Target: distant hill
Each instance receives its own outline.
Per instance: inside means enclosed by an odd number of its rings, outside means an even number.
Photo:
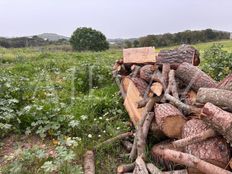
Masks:
[[[64,36],[53,33],[45,33],[37,35],[39,37],[49,41],[57,41],[61,39],[69,40],[69,37]]]

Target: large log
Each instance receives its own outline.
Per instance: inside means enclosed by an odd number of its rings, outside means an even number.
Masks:
[[[155,156],[162,156],[163,158],[163,159],[172,161],[177,163],[182,164],[188,167],[195,168],[202,172],[202,173],[213,174],[232,174],[231,172],[223,169],[219,167],[205,161],[198,158],[193,155],[168,149],[161,146],[154,146],[152,149],[152,155]]]
[[[202,71],[199,68],[192,65],[188,63],[181,63],[178,68],[175,72],[176,77],[182,80],[188,86],[190,85],[192,89],[196,91],[200,88],[202,87],[211,88],[216,87],[216,82],[210,77]]]
[[[123,49],[123,61],[125,64],[129,64],[133,63],[138,64],[155,63],[156,61],[156,57],[155,48],[153,47],[145,47],[143,48],[135,48]]]
[[[232,110],[232,91],[220,89],[214,88],[200,88],[198,92],[197,93],[197,97],[196,101],[200,103],[204,104],[208,102],[209,102],[217,106],[221,107],[225,107],[229,110]]]
[[[232,73],[230,74],[221,81],[218,83],[217,88],[228,90],[232,91]]]
[[[189,45],[181,45],[180,47],[172,50],[161,50],[158,55],[157,59],[157,63],[159,64],[168,63],[174,68],[177,68],[180,63],[186,62],[191,64],[195,66],[199,65],[200,62],[199,53],[195,48]]]
[[[154,73],[158,68],[156,65],[146,65],[142,67],[141,66],[140,73],[140,78],[141,78],[149,83],[151,80],[152,76]]]
[[[164,103],[166,104],[160,104],[155,107],[155,116],[156,122],[161,130],[163,131],[165,135],[171,138],[177,138],[181,136],[181,132],[182,128],[186,121],[182,113],[176,108],[172,105],[168,103]]]
[[[211,103],[206,103],[202,109],[202,114],[201,112],[202,118],[207,124],[208,125],[224,136],[225,140],[226,138],[228,142],[232,143],[232,113],[227,112],[216,106]]]
[[[215,138],[210,138],[201,142],[196,143],[188,145],[185,148],[185,152],[193,155],[203,160],[220,167],[225,168],[229,161],[230,157],[230,150],[225,140],[219,137],[213,137]],[[210,128],[201,120],[197,119],[194,119],[190,120],[184,125],[182,133],[182,138],[186,138],[203,132],[204,131],[208,130]],[[194,168],[189,168],[189,173],[199,173],[199,171]]]
[[[140,94],[143,98],[147,92],[148,91],[151,89],[149,88],[147,83],[143,79],[135,77],[134,77],[132,78],[131,79],[137,88],[140,93]]]

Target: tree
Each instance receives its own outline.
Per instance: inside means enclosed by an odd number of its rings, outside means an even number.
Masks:
[[[125,48],[132,48],[132,42],[128,40],[126,40],[125,43]]]
[[[138,40],[134,40],[133,45],[135,48],[138,47],[139,47],[139,41]]]
[[[71,37],[70,42],[74,50],[81,51],[88,51],[86,50],[95,51],[103,51],[109,49],[109,44],[106,39],[105,35],[98,31],[91,28],[87,28],[86,27],[82,28],[77,28],[74,32]]]

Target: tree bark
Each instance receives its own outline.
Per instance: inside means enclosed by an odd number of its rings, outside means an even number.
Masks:
[[[176,138],[181,137],[181,130],[186,121],[182,113],[176,108],[172,105],[168,103],[164,103],[166,104],[160,104],[155,107],[155,116],[156,122],[161,130],[163,131],[165,135],[171,138]]]
[[[152,174],[162,174],[164,173],[153,164],[152,163],[148,163],[147,166],[148,171]]]
[[[174,97],[179,100],[179,97],[177,85],[175,78],[175,71],[174,70],[170,70],[169,75],[169,85],[168,85],[170,89],[171,94],[172,92],[173,97]]]
[[[135,159],[137,150],[138,133],[138,129],[139,131],[142,127],[146,118],[147,114],[154,108],[155,102],[155,98],[153,97],[152,99],[151,97],[147,104],[142,114],[141,119],[140,119],[136,130],[136,134],[134,140],[132,149],[130,154],[130,158],[131,160]]]
[[[132,65],[131,67],[131,71],[130,76],[133,77],[139,77],[139,74],[141,67],[137,65]]]
[[[179,170],[169,171],[163,172],[163,174],[189,174],[187,170],[185,169],[181,170]]]
[[[138,156],[135,162],[136,164],[135,169],[133,173],[134,174],[149,174],[147,170],[146,165],[142,158],[139,156]]]
[[[202,71],[199,68],[192,65],[188,63],[182,63],[175,72],[177,77],[183,81],[186,85],[190,85],[193,90],[198,91],[199,88],[203,87],[207,88],[211,88],[216,87],[216,82],[210,77]]]
[[[204,104],[208,102],[209,102],[217,106],[222,107],[227,107],[228,109],[228,110],[232,111],[232,91],[225,90],[221,89],[211,88],[200,88],[197,94],[197,98],[196,101],[200,103]]]
[[[230,74],[221,81],[218,83],[217,88],[228,90],[232,91],[232,73]]]
[[[212,129],[208,129],[200,133],[193,135],[191,135],[185,138],[177,140],[173,142],[172,141],[172,145],[176,148],[179,148],[184,147],[188,145],[198,143],[205,140],[209,138],[215,137],[216,136],[216,132]]]
[[[151,97],[146,97],[141,100],[137,102],[137,108],[141,108],[145,107],[148,102],[150,98]],[[155,99],[155,103],[159,103],[161,100],[162,96],[159,97],[157,96],[152,97]]]
[[[135,77],[130,79],[132,80],[134,84],[137,88],[140,93],[141,96],[144,97],[148,90],[149,91],[150,90],[147,83],[142,79],[140,78]]]
[[[156,65],[146,65],[142,67],[141,66],[140,73],[140,78],[141,78],[147,82],[149,83],[151,80],[152,76],[154,73],[158,68]]]
[[[168,85],[168,79],[170,68],[170,64],[168,64],[164,63],[162,67],[162,74],[164,86],[164,89],[165,91]]]
[[[199,114],[201,111],[202,110],[194,106],[188,105],[184,103],[172,96],[168,94],[165,94],[165,99],[167,99],[169,101],[178,108],[182,110],[184,113],[188,115],[192,113],[197,114]]]
[[[225,140],[219,137],[213,137],[215,138],[210,138],[206,140],[196,143],[188,145],[185,148],[185,152],[193,155],[203,160],[220,167],[225,168],[229,161],[230,157],[230,150]],[[193,119],[191,120],[190,120],[184,125],[182,133],[182,138],[187,138],[191,136],[196,135],[205,131],[209,129],[209,127],[201,120],[197,119]],[[191,168],[188,170],[194,173],[197,173],[196,169],[194,169]]]
[[[180,47],[172,50],[161,50],[159,54],[158,53],[157,61],[156,59],[157,64],[161,64],[166,63],[170,64],[172,68],[177,68],[181,63],[186,62],[191,64],[195,66],[199,65],[200,62],[199,53],[195,48],[189,45],[181,45]]]
[[[232,143],[232,113],[227,112],[216,106],[211,103],[206,103],[203,108],[202,111],[201,116],[202,114],[202,118],[206,123],[208,125],[214,129],[222,135],[223,135],[225,139],[227,139],[228,142]]]
[[[144,156],[145,154],[146,142],[148,133],[150,128],[150,126],[154,117],[154,112],[149,112],[147,115],[143,125],[141,126],[143,127],[139,127],[138,134],[137,151],[137,155],[139,156],[146,157]]]
[[[87,151],[84,155],[84,174],[95,174],[95,159],[93,151]]]
[[[130,163],[132,164],[125,164],[118,166],[117,170],[117,174],[124,174],[126,172],[133,172],[133,171],[135,167],[135,163]]]
[[[163,158],[163,159],[172,161],[177,163],[182,164],[188,167],[195,168],[202,172],[202,173],[213,174],[231,174],[231,172],[223,169],[205,161],[198,158],[190,154],[185,153],[176,151],[174,150],[166,149],[161,146],[155,146],[152,148],[152,152],[153,156],[162,156]]]

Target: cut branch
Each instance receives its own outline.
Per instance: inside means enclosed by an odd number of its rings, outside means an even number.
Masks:
[[[137,150],[138,133],[138,131],[141,127],[142,128],[143,125],[147,115],[153,108],[155,104],[155,98],[153,97],[151,98],[150,98],[145,108],[143,113],[142,114],[141,118],[139,122],[136,130],[136,134],[134,140],[133,146],[130,154],[130,159],[133,160],[135,159]]]
[[[117,174],[124,174],[126,172],[133,172],[133,171],[135,167],[135,163],[130,163],[132,164],[125,164],[118,166],[117,170]]]
[[[176,82],[175,77],[175,71],[174,70],[170,70],[169,75],[169,84],[170,88],[169,86],[171,92],[173,96],[174,97],[179,100],[179,96]]]
[[[116,141],[118,141],[128,137],[133,136],[133,133],[131,132],[125,132],[127,133],[123,133],[119,135],[118,135],[115,137],[109,139],[99,144],[94,148],[97,149],[103,146],[104,145],[111,144],[115,142]]]
[[[148,163],[147,166],[148,171],[152,174],[163,174],[163,172],[157,168],[154,164],[150,163]]]
[[[135,169],[133,173],[134,174],[149,174],[147,170],[146,165],[142,158],[139,156],[138,156],[135,162],[136,164]]]
[[[202,110],[198,108],[193,106],[184,104],[184,103],[172,96],[168,94],[165,94],[165,99],[167,99],[169,101],[178,108],[179,108],[183,111],[185,112],[183,113],[189,114],[193,113],[195,114],[199,114],[201,111]]]
[[[173,142],[172,143],[175,148],[179,148],[184,147],[188,145],[200,142],[212,137],[215,137],[216,136],[216,132],[212,129],[208,129],[198,134],[192,135],[182,139],[178,140],[177,140]]]
[[[232,143],[232,113],[227,112],[216,106],[211,103],[206,103],[203,108],[201,114],[203,119],[210,127],[214,129],[222,135],[223,135],[225,139],[227,139],[228,142]]]
[[[214,165],[204,161],[190,154],[185,153],[181,152],[178,152],[174,150],[166,149],[161,146],[154,146],[152,150],[152,154],[155,156],[162,156],[165,160],[169,160],[177,163],[185,165],[189,167],[195,168],[204,173],[217,174],[231,174],[231,172],[223,169]]]
[[[165,64],[167,63],[163,64],[162,69],[162,74],[164,86],[164,89],[165,91],[168,85],[168,79],[170,68],[170,64]]]
[[[93,151],[87,151],[84,155],[84,174],[95,174],[95,159]]]

